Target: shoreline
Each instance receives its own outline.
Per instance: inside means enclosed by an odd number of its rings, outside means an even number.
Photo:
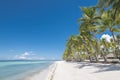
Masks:
[[[42,80],[40,79],[45,80],[53,80],[51,78],[53,74],[54,69],[57,63],[56,62],[58,61],[56,61],[50,65],[46,68],[37,73],[36,73],[33,75],[29,76],[23,80]]]
[[[110,64],[94,63],[81,62],[77,63],[71,63],[63,61],[59,61],[55,62],[57,66],[54,66],[54,67],[51,73],[49,74],[52,75],[52,78],[50,79],[47,80],[120,80],[119,73],[120,75],[120,65],[118,64]]]

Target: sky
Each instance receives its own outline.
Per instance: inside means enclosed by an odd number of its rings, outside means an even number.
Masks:
[[[92,6],[97,4],[97,0],[0,0],[0,60],[7,59],[54,59],[62,59],[62,56],[64,52],[66,45],[66,43],[69,37],[74,34],[78,34],[79,32],[79,27],[78,20],[82,15],[82,11],[81,13],[80,7],[85,7]]]

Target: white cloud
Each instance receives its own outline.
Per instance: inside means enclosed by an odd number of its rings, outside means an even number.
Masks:
[[[26,53],[22,54],[22,56],[29,56],[31,54],[28,52],[24,52]]]
[[[15,55],[13,59],[24,60],[45,60],[47,58],[36,56],[36,54],[34,54],[31,52],[24,52],[24,53],[19,55]]]
[[[108,34],[103,34],[100,39],[103,40],[101,39],[106,39],[106,41],[110,42],[110,41],[112,38],[113,37]]]
[[[26,59],[28,60],[29,58],[30,60],[33,54],[28,52],[24,52],[23,54],[19,55],[15,55],[14,59],[23,59],[21,60]],[[34,53],[34,55],[35,55],[35,54]]]
[[[19,56],[18,59],[27,59],[27,57],[23,56]]]

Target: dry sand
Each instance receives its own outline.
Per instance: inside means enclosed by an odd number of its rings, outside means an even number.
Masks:
[[[93,63],[84,62],[74,63],[62,61],[57,61],[48,68],[39,73],[28,78],[25,80],[120,80],[120,64],[109,64]]]
[[[56,61],[56,66],[54,66],[54,67],[51,74],[52,76],[53,77],[49,80],[120,80],[120,64],[109,64],[93,63],[82,62],[80,63],[70,63],[63,61],[58,61],[57,63]]]

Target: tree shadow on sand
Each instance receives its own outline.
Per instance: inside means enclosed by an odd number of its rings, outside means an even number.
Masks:
[[[120,65],[118,64],[108,64],[94,63],[89,63],[85,62],[76,63],[78,64],[78,65],[74,67],[81,69],[88,66],[91,67],[93,67],[99,69],[94,72],[95,73],[103,72],[110,71],[120,71]]]

